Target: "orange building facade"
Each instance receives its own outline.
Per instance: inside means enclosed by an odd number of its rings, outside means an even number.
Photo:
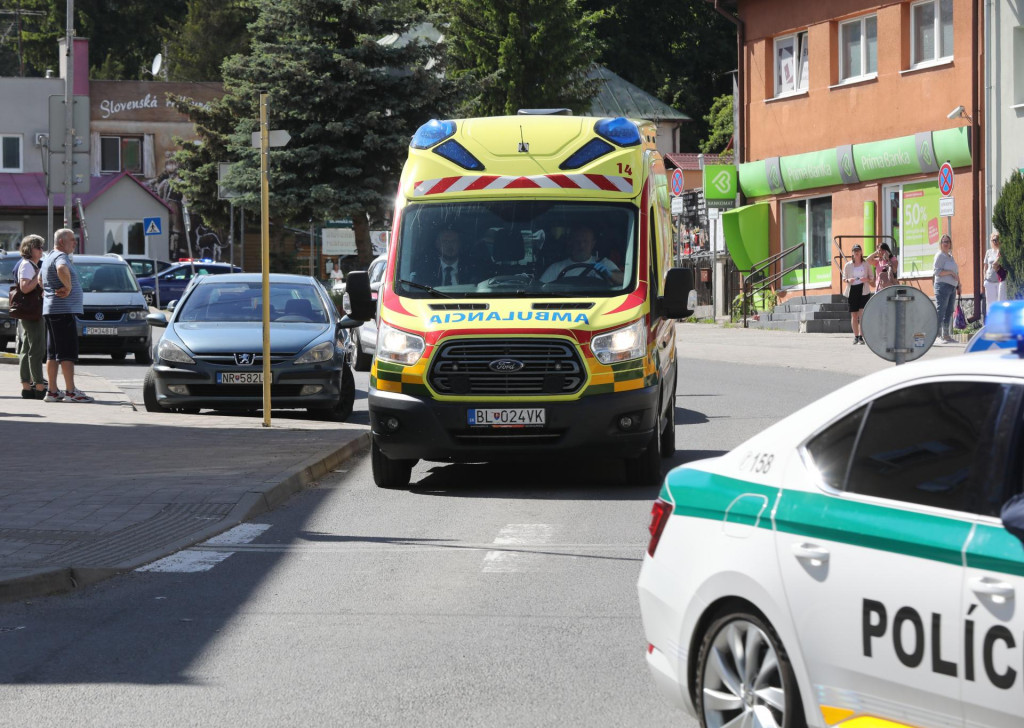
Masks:
[[[748,204],[721,217],[727,244],[739,268],[747,269],[769,256],[794,247],[783,266],[807,265],[806,271],[794,270],[779,283],[782,297],[807,287],[808,294],[842,293],[841,262],[857,241],[870,253],[879,242],[887,242],[899,255],[901,278],[931,294],[932,261],[942,233],[950,233],[966,300],[981,288],[978,273],[989,227],[980,221],[983,195],[977,80],[981,63],[976,0],[919,0],[876,4],[851,0],[740,0],[733,5],[741,22],[740,139],[739,187]],[[943,162],[953,166],[953,195],[943,196],[937,180]]]

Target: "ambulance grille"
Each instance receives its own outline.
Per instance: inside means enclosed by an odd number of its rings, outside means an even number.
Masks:
[[[574,345],[561,340],[525,339],[489,340],[483,341],[459,340],[443,344],[435,355],[428,374],[428,382],[435,391],[444,395],[515,396],[543,396],[572,394],[578,391],[585,381],[584,370]],[[517,371],[495,371],[504,367],[491,365],[504,360],[523,364]]]

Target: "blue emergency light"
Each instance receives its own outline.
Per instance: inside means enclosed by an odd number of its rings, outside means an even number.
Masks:
[[[427,149],[450,137],[455,134],[457,128],[454,121],[432,119],[419,127],[412,138],[411,147],[418,149]]]
[[[596,134],[621,147],[636,146],[642,141],[639,129],[635,123],[623,117],[617,117],[609,119],[601,119],[593,126]]]
[[[589,141],[567,158],[558,168],[565,170],[577,169],[594,160],[614,150],[613,146],[603,139],[594,138]]]
[[[996,342],[999,347],[1012,348],[1016,343],[1016,352],[1019,356],[1024,357],[1024,300],[1000,301],[990,305],[986,318],[984,327],[978,336],[978,347],[969,347],[969,351],[982,350],[981,341]]]

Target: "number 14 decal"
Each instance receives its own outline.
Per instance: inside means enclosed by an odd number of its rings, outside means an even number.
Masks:
[[[618,170],[619,174],[632,175],[631,165],[627,164],[623,165],[622,163],[617,163]]]

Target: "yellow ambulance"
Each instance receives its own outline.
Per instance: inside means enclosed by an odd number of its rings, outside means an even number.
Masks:
[[[368,396],[372,438],[372,470],[378,487],[406,488],[416,461],[471,462],[578,457],[623,459],[627,483],[650,484],[660,480],[661,458],[671,456],[675,446],[676,320],[691,314],[695,297],[691,270],[673,269],[668,184],[652,123],[621,118],[573,117],[565,110],[539,110],[503,117],[429,121],[415,133],[400,182],[386,272],[374,302],[365,275],[350,274],[347,288],[354,318],[376,318],[378,334]]]

